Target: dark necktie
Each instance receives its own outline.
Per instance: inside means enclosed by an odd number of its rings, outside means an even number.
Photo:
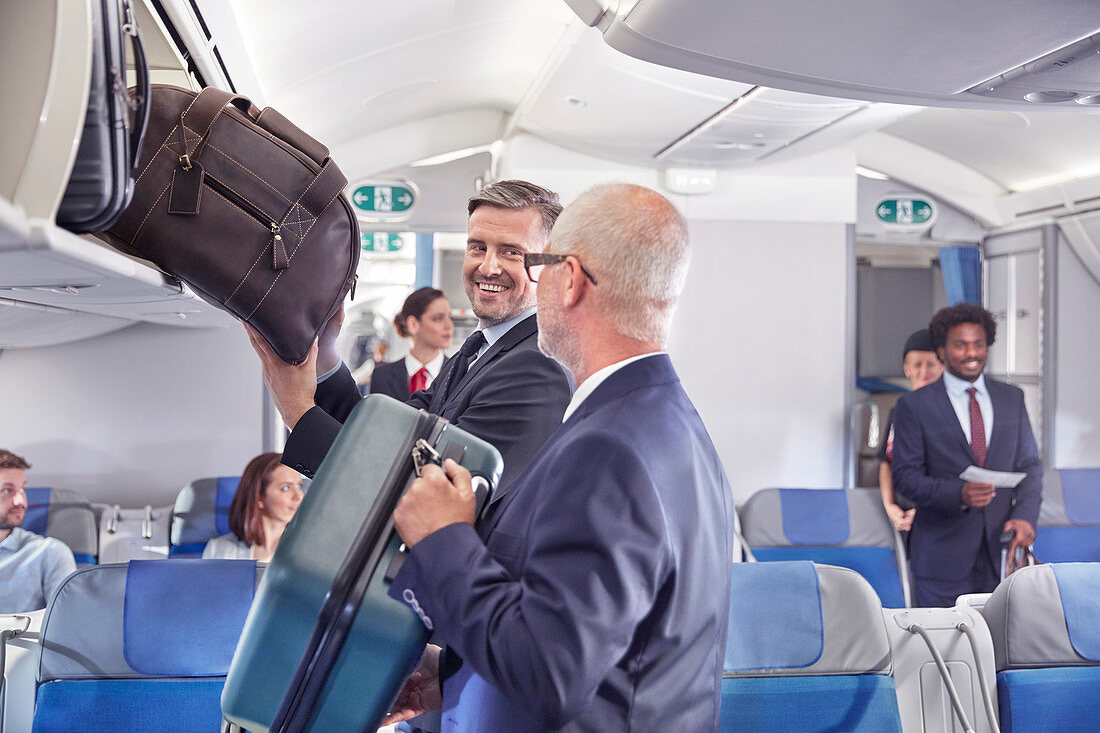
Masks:
[[[409,380],[409,389],[410,395],[427,387],[428,371],[426,367],[422,366],[419,370],[412,375]]]
[[[437,401],[433,400],[433,404],[442,405],[449,396],[453,389],[467,373],[470,363],[474,356],[486,342],[483,333],[479,330],[472,333],[463,344],[458,353],[449,363],[447,373],[440,377],[441,384]]]
[[[972,451],[979,467],[984,467],[987,451],[984,423],[979,404],[976,399],[976,387],[970,387],[966,391],[969,395],[969,406],[971,441]]]

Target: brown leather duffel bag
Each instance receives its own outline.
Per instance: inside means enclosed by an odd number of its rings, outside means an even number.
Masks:
[[[115,225],[101,235],[115,248],[148,261],[186,283],[201,297],[253,326],[283,360],[295,364],[305,359],[313,342],[354,284],[360,248],[357,219],[342,192],[347,182],[323,146],[270,107],[260,111],[246,98],[209,87],[200,93],[167,85],[153,85],[148,125],[132,201]]]

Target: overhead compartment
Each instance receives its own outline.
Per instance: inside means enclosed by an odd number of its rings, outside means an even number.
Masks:
[[[734,4],[709,0],[566,0],[582,20],[601,29],[608,44],[619,51],[658,64],[747,83],[823,95],[875,101],[928,105],[1013,108],[1047,106],[1084,108],[1100,101],[1094,70],[1100,21],[1094,0],[941,0],[923,3],[885,3],[880,0],[850,0],[842,4],[806,2],[802,0],[740,0]]]
[[[0,302],[0,348],[42,346],[96,336],[138,321],[196,327],[225,326],[233,322],[229,316],[200,300],[177,281],[147,265],[117,253],[91,237],[79,237],[55,226],[54,219],[71,171],[83,128],[90,78],[92,34],[90,0],[48,0],[40,3],[0,3],[0,20],[4,41],[0,46],[0,63],[7,73],[0,77],[0,94],[5,101],[0,149]],[[134,0],[138,24],[147,45],[153,81],[188,85],[193,81],[168,31],[147,0]]]
[[[18,302],[0,297],[0,349],[48,346],[89,338],[118,330],[132,324],[128,320],[72,311],[48,306]]]

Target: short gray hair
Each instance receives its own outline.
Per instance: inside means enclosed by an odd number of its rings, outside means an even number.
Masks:
[[[485,205],[512,210],[532,208],[538,211],[542,218],[544,229],[544,235],[548,237],[563,207],[556,193],[526,181],[513,179],[497,182],[486,186],[468,200],[468,215],[472,215],[479,206]]]
[[[614,331],[626,337],[666,344],[677,299],[685,284],[690,255],[686,220],[669,200],[654,190],[631,184],[603,184],[588,190],[566,209],[554,228],[547,252],[576,255],[599,283],[596,289],[607,309],[605,315]]]

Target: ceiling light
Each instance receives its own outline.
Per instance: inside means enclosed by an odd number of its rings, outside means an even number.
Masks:
[[[1025,99],[1030,102],[1041,103],[1058,103],[1072,100],[1079,96],[1077,92],[1065,90],[1046,90],[1042,91],[1031,92],[1025,95]]]
[[[457,150],[421,159],[408,164],[409,167],[422,167],[438,165],[455,161],[481,153],[492,151],[492,144],[487,144]]]
[[[765,143],[761,141],[751,141],[747,142],[723,140],[712,143],[714,148],[720,150],[754,150],[765,147]]]
[[[890,180],[890,176],[876,170],[858,165],[856,167],[856,171],[858,175],[866,178],[878,180]]]

